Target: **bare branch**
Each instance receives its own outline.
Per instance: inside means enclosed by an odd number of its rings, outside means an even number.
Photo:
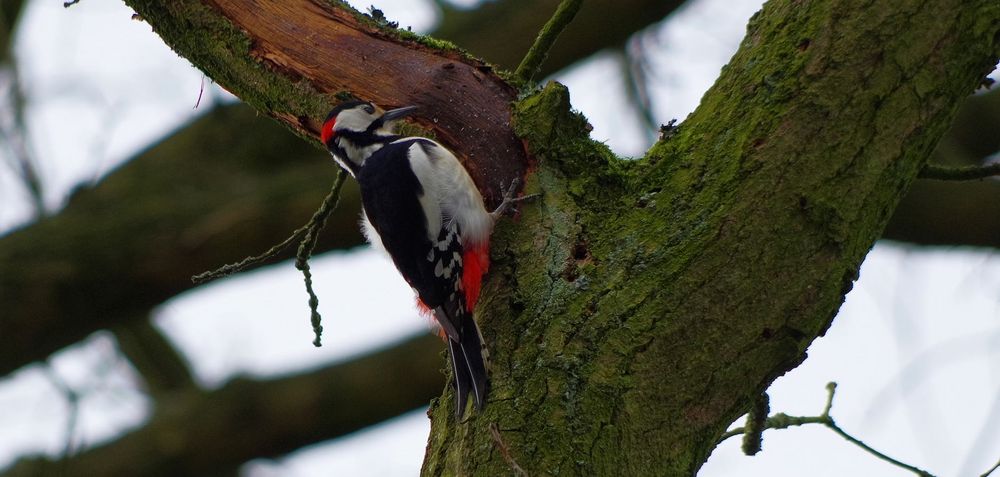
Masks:
[[[989,477],[996,469],[1000,468],[1000,460],[998,460],[998,462],[992,467],[980,476],[981,477]]]
[[[445,386],[441,374],[440,340],[435,336],[423,335],[377,352],[319,370],[293,376],[264,380],[239,378],[216,390],[166,395],[157,404],[156,412],[144,426],[109,443],[76,453],[63,474],[61,461],[42,458],[25,458],[0,474],[5,477],[46,475],[93,476],[141,475],[147,477],[170,477],[180,475],[221,475],[234,471],[245,462],[254,458],[278,456],[310,444],[344,435],[426,405]]]
[[[517,68],[514,74],[518,81],[524,84],[529,84],[537,74],[549,51],[562,31],[569,25],[582,5],[583,0],[563,0],[553,15],[540,31],[534,43]]]
[[[837,383],[829,382],[826,387],[828,392],[826,402],[822,413],[818,416],[803,417],[791,416],[781,413],[768,418],[764,423],[762,431],[766,429],[783,429],[793,426],[799,426],[807,424],[821,424],[828,428],[848,441],[869,453],[882,460],[914,473],[922,477],[935,477],[931,473],[919,468],[895,459],[873,448],[849,434],[837,425],[830,414]],[[719,444],[731,437],[743,434],[749,435],[751,431],[749,426],[745,428],[739,428],[728,431],[721,436],[717,442]]]
[[[124,355],[140,375],[145,384],[146,391],[154,400],[166,394],[194,390],[196,386],[188,362],[168,339],[153,324],[147,315],[126,322],[119,326],[113,328],[119,351]]]
[[[924,179],[956,181],[962,181],[983,179],[1000,175],[1000,162],[983,166],[955,167],[951,167],[929,164],[921,171],[918,177]]]

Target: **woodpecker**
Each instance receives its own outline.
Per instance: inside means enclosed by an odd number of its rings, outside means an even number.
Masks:
[[[468,173],[451,151],[433,140],[422,137],[403,137],[394,132],[394,122],[416,110],[413,106],[384,111],[369,102],[351,101],[336,106],[329,114],[322,127],[321,138],[337,163],[359,181],[363,207],[362,228],[371,245],[387,252],[400,273],[416,294],[418,307],[437,321],[444,332],[454,376],[457,417],[462,417],[471,392],[476,410],[483,409],[489,385],[487,367],[488,355],[473,313],[480,291],[482,275],[489,269],[489,241],[495,222],[513,202],[514,183],[506,193],[503,202],[493,213],[487,211],[480,193]]]

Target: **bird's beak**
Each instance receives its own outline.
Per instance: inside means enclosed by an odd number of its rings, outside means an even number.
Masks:
[[[385,112],[382,118],[384,122],[392,121],[406,116],[417,109],[418,109],[418,106],[408,106],[390,110]]]

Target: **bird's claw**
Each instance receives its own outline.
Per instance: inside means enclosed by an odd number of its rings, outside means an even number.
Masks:
[[[503,215],[516,203],[537,198],[542,194],[532,194],[519,197],[514,197],[521,182],[520,178],[514,178],[509,187],[500,186],[501,193],[503,194],[503,198],[501,204],[490,214],[495,222],[497,220]]]

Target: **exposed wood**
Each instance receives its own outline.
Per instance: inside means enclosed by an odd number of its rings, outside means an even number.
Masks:
[[[423,43],[407,32],[381,27],[344,6],[317,0],[210,0],[208,9],[197,1],[155,2],[136,0],[128,2],[180,53],[197,57],[220,48],[244,64],[237,67],[208,58],[198,65],[223,86],[305,136],[315,139],[327,112],[347,94],[388,107],[415,105],[421,109],[414,117],[417,123],[433,132],[437,139],[457,152],[489,202],[500,200],[500,187],[523,174],[528,162],[523,146],[510,127],[511,103],[518,93],[497,76],[489,66],[452,48],[439,48],[443,43]],[[182,29],[182,37],[169,34]]]

